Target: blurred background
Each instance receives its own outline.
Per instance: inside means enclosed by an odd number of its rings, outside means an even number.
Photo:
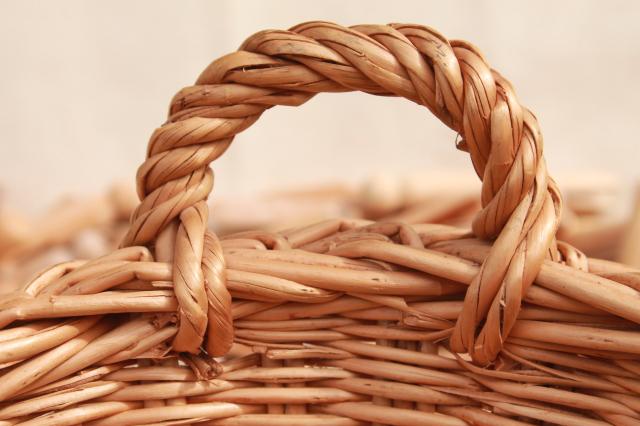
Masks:
[[[616,234],[605,233],[597,242],[623,235],[621,224],[632,223],[636,181],[639,177],[638,152],[640,81],[636,78],[640,65],[640,1],[614,1],[404,0],[332,0],[316,1],[280,0],[94,1],[69,0],[51,1],[0,1],[0,91],[3,101],[0,105],[0,210],[6,217],[5,247],[11,239],[33,239],[34,226],[69,194],[86,198],[84,203],[99,207],[64,211],[66,223],[54,215],[47,232],[63,229],[62,223],[83,224],[79,218],[97,217],[107,209],[93,198],[102,193],[120,201],[118,220],[124,221],[135,202],[130,196],[136,169],[143,160],[148,136],[164,120],[172,94],[191,83],[212,60],[237,48],[248,35],[266,28],[284,29],[306,20],[329,20],[345,25],[364,23],[413,22],[432,26],[451,39],[467,39],[481,48],[491,65],[512,81],[522,102],[538,116],[543,130],[549,168],[573,202],[571,214],[598,213],[602,223],[617,225]],[[403,100],[353,94],[321,95],[296,110],[282,107],[268,111],[259,123],[240,135],[224,157],[215,164],[216,182],[213,199],[226,201],[213,214],[231,228],[243,228],[281,217],[292,205],[309,216],[354,214],[373,218],[388,217],[434,188],[454,194],[476,194],[478,184],[467,155],[455,149],[456,136],[425,109]],[[249,210],[255,215],[241,224],[231,222]],[[257,203],[267,193],[269,202]],[[113,220],[108,214],[103,224]]]
[[[0,1],[0,91],[3,101],[0,107],[0,185],[4,202],[30,209],[40,209],[64,193],[91,193],[104,189],[115,180],[133,181],[135,170],[142,161],[148,136],[164,120],[169,101],[177,90],[192,83],[203,68],[214,59],[237,48],[248,35],[266,28],[286,28],[306,20],[330,20],[345,25],[364,23],[412,22],[433,26],[449,38],[467,39],[481,48],[492,65],[513,82],[522,102],[538,115],[544,133],[550,169],[559,179],[613,172],[626,182],[639,177],[638,150],[640,84],[636,76],[640,67],[640,1],[544,1],[472,0],[318,1],[279,0],[96,1],[68,0],[50,1]],[[473,178],[467,155],[454,149],[455,136],[424,109],[405,101],[356,94],[322,95],[298,109],[279,108],[269,111],[258,124],[240,136],[215,168],[217,177],[216,194],[225,195],[331,180],[358,182],[375,172],[392,174],[446,169]]]

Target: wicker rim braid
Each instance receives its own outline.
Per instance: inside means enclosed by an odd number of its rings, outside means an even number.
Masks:
[[[562,205],[556,186],[547,174],[536,117],[519,104],[509,83],[489,67],[481,54],[467,42],[448,41],[431,28],[414,25],[367,25],[348,28],[325,22],[311,22],[283,31],[264,31],[249,38],[238,51],[212,62],[195,84],[180,91],[172,101],[167,122],[153,133],[137,179],[140,200],[121,248],[106,256],[56,265],[38,275],[20,291],[0,297],[0,425],[142,425],[311,426],[394,425],[400,426],[637,425],[640,421],[640,271],[615,263],[590,258],[555,237]],[[318,92],[355,91],[404,97],[425,106],[463,138],[458,147],[468,152],[482,182],[481,208],[470,231],[442,225],[338,219],[276,232],[250,231],[218,237],[207,229],[209,211],[206,200],[214,185],[210,163],[225,152],[236,134],[252,125],[265,110],[275,105],[300,106]]]
[[[225,339],[210,332],[206,350],[216,355],[224,353],[231,341],[230,302],[221,285],[205,286],[204,282],[223,282],[222,276],[203,278],[203,247],[208,208],[203,202],[212,189],[213,177],[208,165],[226,151],[236,134],[252,125],[265,110],[275,105],[299,106],[318,92],[362,91],[374,94],[400,96],[425,106],[462,137],[476,171],[482,180],[482,208],[473,224],[474,234],[481,238],[496,238],[495,244],[466,293],[465,303],[451,337],[451,347],[458,352],[468,352],[477,363],[486,364],[497,356],[518,315],[522,297],[534,279],[545,256],[557,258],[553,240],[558,222],[560,198],[548,176],[542,154],[542,138],[536,118],[519,103],[510,84],[490,67],[475,47],[465,42],[447,40],[430,28],[413,25],[366,25],[347,28],[324,22],[312,22],[297,26],[288,31],[265,31],[248,38],[239,51],[215,60],[200,76],[196,85],[183,89],[173,98],[168,122],[154,133],[149,143],[147,160],[138,170],[138,191],[142,201],[135,213],[125,245],[152,244],[173,221],[178,221],[178,230],[173,240],[174,286],[180,305],[180,328],[174,342],[175,350],[197,353],[208,323],[222,331]],[[210,250],[206,264],[215,263],[219,274],[225,273],[221,251]],[[209,299],[209,314],[207,306],[207,292],[220,298]]]

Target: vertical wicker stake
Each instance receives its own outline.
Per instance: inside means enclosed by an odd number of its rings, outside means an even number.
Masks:
[[[54,266],[14,294],[0,300],[0,414],[0,425],[103,425],[200,424],[261,426],[278,425],[446,425],[496,424],[628,425],[640,422],[639,396],[640,316],[637,271],[621,265],[590,260],[555,238],[561,207],[558,191],[547,173],[537,120],[517,99],[509,82],[492,69],[476,48],[463,41],[449,41],[432,29],[416,25],[366,25],[347,28],[324,22],[310,22],[285,31],[265,31],[252,36],[238,50],[211,63],[193,86],[181,90],[172,100],[168,121],[153,133],[137,179],[140,200],[121,249],[101,258]],[[252,125],[266,109],[276,105],[299,106],[319,92],[355,91],[403,97],[424,106],[463,138],[458,146],[467,152],[482,183],[481,208],[470,232],[445,226],[334,220],[276,233],[253,231],[218,238],[206,229],[209,213],[206,201],[214,183],[210,163],[226,151],[236,134]]]

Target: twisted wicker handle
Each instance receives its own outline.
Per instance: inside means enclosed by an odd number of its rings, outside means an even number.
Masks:
[[[157,256],[173,262],[174,288],[180,304],[180,329],[174,341],[174,350],[198,353],[208,327],[206,350],[214,356],[227,352],[231,341],[230,297],[224,286],[224,260],[215,236],[206,232],[208,210],[205,201],[213,186],[213,174],[207,165],[226,151],[236,134],[252,125],[265,110],[275,105],[299,106],[317,93],[357,90],[378,95],[400,96],[430,108],[433,114],[463,137],[462,145],[468,151],[477,174],[482,180],[482,209],[474,220],[473,231],[477,237],[495,239],[491,251],[465,296],[464,306],[450,340],[453,351],[469,353],[477,363],[485,364],[496,357],[518,314],[521,300],[546,256],[557,257],[554,237],[560,212],[560,199],[542,158],[542,139],[535,116],[520,105],[509,82],[489,67],[477,49],[464,41],[449,41],[432,29],[423,26],[399,24],[345,27],[325,22],[309,22],[285,31],[267,30],[248,38],[238,51],[214,61],[201,75],[195,85],[181,90],[172,101],[168,121],[151,135],[146,162],[138,170],[137,182],[141,203],[135,212],[124,245],[155,245]]]

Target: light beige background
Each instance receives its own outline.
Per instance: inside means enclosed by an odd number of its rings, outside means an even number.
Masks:
[[[346,25],[360,23],[413,22],[433,26],[450,38],[464,38],[480,46],[493,66],[514,82],[522,101],[538,115],[544,132],[550,167],[555,174],[607,170],[629,181],[638,177],[638,136],[640,128],[640,1],[418,1],[299,1],[76,1],[1,1],[0,8],[0,182],[6,203],[37,210],[65,192],[96,192],[118,178],[133,179],[136,167],[142,161],[148,134],[163,121],[170,98],[180,88],[191,83],[211,60],[236,48],[247,35],[265,28],[285,28],[308,19],[332,20]],[[455,136],[425,110],[408,102],[356,94],[320,96],[297,110],[282,108],[267,112],[260,122],[242,135],[216,167],[217,193],[247,192],[282,185],[293,185],[333,178],[357,181],[372,172],[386,171],[390,173],[448,168],[471,174],[467,156],[454,149]]]

